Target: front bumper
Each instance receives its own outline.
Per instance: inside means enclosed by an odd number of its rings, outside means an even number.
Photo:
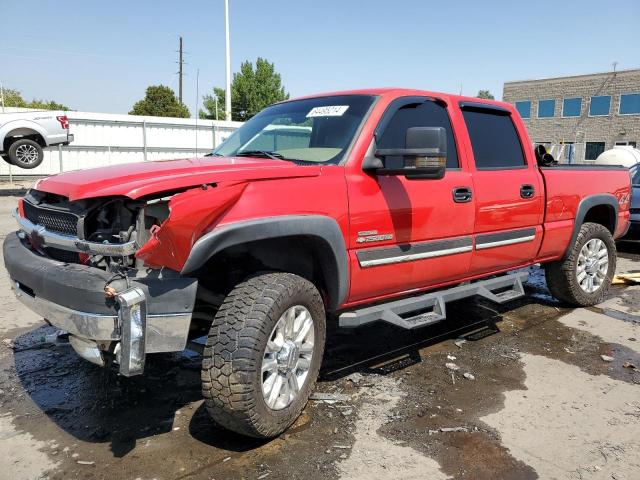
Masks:
[[[40,255],[26,246],[15,232],[5,238],[3,247],[4,259],[15,294],[22,303],[57,327],[68,332],[78,340],[71,342],[78,353],[94,363],[100,363],[99,358],[103,358],[102,352],[97,358],[95,349],[115,353],[119,361],[121,374],[132,375],[142,373],[145,353],[181,351],[185,348],[197,289],[197,279],[185,277],[167,269],[142,271],[131,270],[124,279],[103,270],[78,264],[63,263]],[[114,298],[106,298],[104,288],[108,283],[117,292]]]

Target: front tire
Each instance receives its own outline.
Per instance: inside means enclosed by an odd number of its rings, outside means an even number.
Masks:
[[[9,148],[8,153],[10,163],[24,169],[34,169],[42,163],[44,156],[42,148],[37,142],[29,139],[20,139],[13,142]]]
[[[322,359],[326,332],[325,313],[322,298],[314,285],[301,277],[287,273],[267,273],[254,276],[236,286],[227,297],[216,314],[208,336],[203,356],[202,373],[202,387],[207,410],[216,423],[234,432],[257,438],[272,438],[286,430],[297,418],[306,404],[316,381]]]
[[[615,273],[617,256],[615,243],[609,230],[602,225],[588,222],[582,225],[575,242],[563,260],[550,263],[545,265],[545,274],[548,288],[554,297],[572,306],[591,306],[603,301]]]

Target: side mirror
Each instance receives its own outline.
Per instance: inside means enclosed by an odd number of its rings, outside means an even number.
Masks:
[[[393,149],[379,149],[374,152],[375,159],[362,166],[367,170],[373,170],[376,174],[389,175],[403,175],[410,179],[439,179],[444,177],[446,166],[446,156],[447,142],[445,129],[441,127],[409,127],[406,134],[405,148]]]

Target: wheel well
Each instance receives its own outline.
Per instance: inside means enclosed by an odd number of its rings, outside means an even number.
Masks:
[[[47,146],[45,141],[41,134],[34,130],[27,128],[19,128],[11,131],[6,135],[4,140],[3,147],[3,152],[8,152],[11,144],[17,140],[24,138],[32,140],[38,143],[43,148]]]
[[[328,309],[337,304],[341,300],[335,298],[335,286],[340,281],[336,262],[330,246],[320,237],[299,235],[255,241],[229,247],[219,252],[211,258],[195,273],[201,286],[208,291],[209,297],[213,292],[217,298],[223,298],[239,283],[252,274],[263,271],[278,271],[296,274],[312,282],[319,290]]]
[[[615,229],[615,222],[616,224],[615,212],[612,206],[603,204],[591,207],[587,212],[583,220],[584,223],[588,222],[600,224],[607,228],[613,236]]]

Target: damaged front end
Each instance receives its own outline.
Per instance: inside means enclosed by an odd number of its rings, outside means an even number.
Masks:
[[[5,263],[18,299],[53,325],[70,333],[71,344],[80,356],[101,366],[112,361],[119,363],[119,373],[128,376],[143,373],[146,353],[179,351],[185,348],[196,297],[197,279],[180,275],[177,270],[156,265],[152,268],[136,255],[156,234],[169,216],[171,195],[140,199],[122,197],[79,200],[71,202],[62,196],[31,189],[21,201],[15,215],[20,231],[7,237],[3,246]]]

